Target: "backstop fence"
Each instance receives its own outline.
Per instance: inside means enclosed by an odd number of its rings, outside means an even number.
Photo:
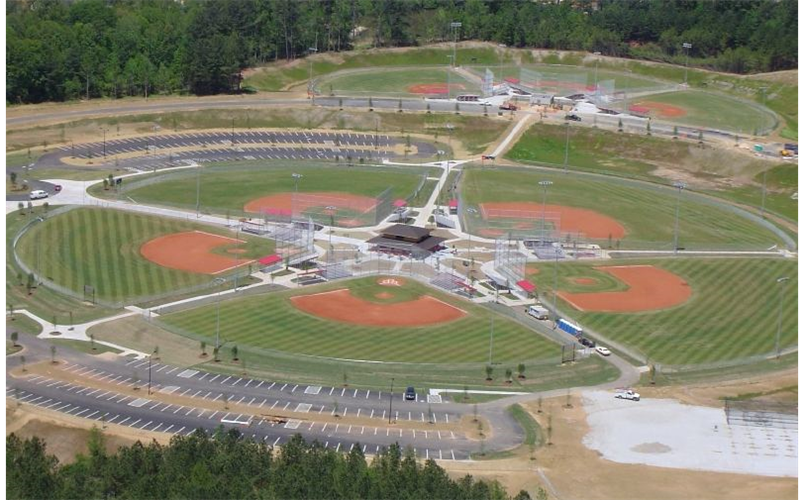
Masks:
[[[787,403],[758,400],[732,400],[726,399],[723,404],[728,425],[742,425],[747,426],[798,430],[798,405],[794,403]]]

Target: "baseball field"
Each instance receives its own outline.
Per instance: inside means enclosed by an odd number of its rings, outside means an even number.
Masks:
[[[591,330],[643,353],[658,364],[688,365],[735,360],[773,352],[782,289],[785,285],[780,346],[784,348],[797,343],[797,264],[796,260],[736,258],[683,258],[678,259],[622,260],[591,263],[563,262],[556,266],[559,294],[558,307],[565,316]],[[528,279],[535,283],[547,301],[552,301],[554,263],[532,264]],[[665,283],[658,285],[656,277],[647,283],[628,283],[633,277],[618,274],[624,270],[659,273],[667,276]],[[630,301],[629,295],[637,295],[640,310],[627,311]],[[786,276],[792,279],[784,284],[777,283],[777,279]]]
[[[476,82],[472,82],[457,72],[441,67],[420,67],[416,68],[386,68],[382,71],[370,70],[354,70],[335,73],[324,78],[318,83],[319,90],[327,95],[331,92],[340,95],[371,95],[380,96],[397,95],[405,97],[446,93],[448,81],[448,70],[450,74],[450,88],[453,95],[462,93],[475,94],[480,93],[480,85]]]
[[[620,104],[626,109],[634,105],[648,108],[651,116],[659,119],[697,127],[713,128],[745,134],[753,134],[774,128],[777,120],[772,112],[763,110],[760,106],[724,95],[708,92],[688,90],[651,95],[635,98]]]
[[[493,361],[498,362],[523,362],[558,357],[559,347],[530,330],[487,309],[451,295],[439,292],[412,280],[373,276],[297,290],[235,299],[220,303],[220,334],[226,345],[352,360],[429,363],[485,363],[489,360],[490,328],[493,328]],[[162,316],[160,320],[171,328],[210,342],[215,339],[216,305],[211,305]]]
[[[374,209],[379,195],[390,187],[390,199],[407,198],[414,194],[426,170],[421,168],[365,167],[346,167],[315,165],[301,163],[291,166],[248,165],[244,166],[210,166],[198,171],[186,171],[179,174],[169,174],[161,181],[126,190],[126,195],[138,202],[195,209],[198,192],[201,211],[236,214],[283,213],[291,210],[291,205],[296,186],[295,172],[302,175],[298,182],[298,193],[305,197],[304,206],[296,207],[297,211],[310,212],[314,217],[331,204],[344,211],[340,218],[354,218]]]
[[[161,218],[108,209],[80,208],[50,217],[28,230],[19,241],[17,250],[23,262],[48,279],[81,295],[85,285],[94,286],[96,299],[117,302],[155,295],[207,284],[217,277],[225,276],[236,268],[273,252],[274,244],[270,240],[232,233],[224,230],[174,219]]]
[[[461,194],[465,207],[476,209],[463,214],[470,230],[475,234],[490,237],[500,236],[509,231],[529,232],[540,223],[543,195],[539,182],[544,179],[554,182],[547,190],[547,212],[556,213],[564,207],[587,210],[599,218],[562,218],[559,223],[562,234],[580,232],[601,245],[624,248],[671,248],[673,241],[677,191],[646,184],[638,185],[614,178],[595,178],[571,172],[567,174],[512,168],[503,169],[470,167],[465,170],[461,183]],[[721,207],[708,204],[683,191],[680,204],[679,245],[689,249],[766,249],[781,242],[777,235],[751,221]],[[488,208],[501,204],[512,209],[507,217]],[[607,221],[607,227],[617,228],[600,233],[601,224],[589,222],[599,219]]]

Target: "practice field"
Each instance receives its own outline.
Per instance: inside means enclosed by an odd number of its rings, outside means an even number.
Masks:
[[[707,363],[740,359],[773,352],[780,302],[781,286],[785,286],[782,331],[780,345],[784,348],[797,343],[797,262],[793,260],[736,258],[708,259],[681,258],[634,261],[615,260],[610,263],[560,263],[557,267],[560,293],[557,305],[564,315],[584,327],[644,353],[655,363],[682,365]],[[567,294],[578,297],[589,293],[600,296],[602,292],[624,293],[629,290],[625,282],[606,269],[612,266],[630,266],[650,265],[688,283],[690,296],[676,305],[654,311],[615,313],[608,312],[580,311],[562,298]],[[553,283],[553,263],[528,266],[543,271],[527,276],[550,300]],[[669,297],[680,284],[668,283],[658,291]],[[594,285],[577,283],[578,278],[587,278],[597,281]],[[784,285],[778,284],[776,280],[785,275],[792,279]]]
[[[591,210],[616,222],[625,229],[625,236],[619,240],[614,230],[612,240],[607,237],[595,239],[596,243],[614,248],[631,248],[671,249],[673,241],[677,194],[672,190],[663,190],[651,185],[639,186],[614,178],[593,178],[574,173],[565,174],[512,168],[503,169],[470,167],[465,169],[461,185],[461,194],[464,207],[477,209],[466,211],[463,215],[473,233],[478,235],[503,234],[509,232],[533,234],[533,226],[540,215],[543,193],[538,181],[547,180],[554,182],[547,190],[547,204]],[[689,193],[683,192],[680,206],[679,245],[688,249],[765,249],[782,242],[771,231],[726,209],[699,201]],[[485,218],[480,205],[499,202],[529,202],[539,209],[507,218]],[[573,229],[565,232],[575,239]]]
[[[745,134],[752,134],[773,128],[777,122],[772,111],[764,111],[761,107],[724,95],[700,91],[678,91],[640,97],[624,102],[625,109],[631,106],[641,106],[650,109],[649,115],[659,119],[697,127],[712,128],[737,132]],[[664,113],[662,108],[681,110],[670,114]]]
[[[297,186],[293,174],[297,173],[302,175],[298,182],[297,206],[293,208],[294,213],[311,216],[319,222],[329,224],[329,213],[325,210],[328,205],[337,207],[336,224],[341,220],[345,225],[356,220],[368,222],[360,225],[374,225],[376,198],[388,189],[387,196],[390,200],[412,197],[427,170],[419,168],[367,167],[343,167],[299,164],[291,166],[256,165],[246,166],[205,167],[200,171],[188,171],[166,174],[162,180],[148,180],[141,186],[134,186],[124,194],[140,203],[166,205],[195,210],[198,191],[201,211],[223,214],[255,215],[263,213],[288,215]]]
[[[558,355],[559,347],[532,331],[485,308],[443,293],[411,280],[405,281],[398,286],[378,285],[378,277],[374,276],[293,291],[248,297],[222,302],[220,306],[221,337],[227,346],[235,344],[242,348],[251,348],[347,359],[431,363],[485,363],[489,357],[490,319],[494,317],[493,361],[515,363],[549,358]],[[216,306],[206,306],[186,311],[164,315],[160,319],[172,330],[211,341],[215,338]],[[352,309],[336,309],[326,303],[329,299],[350,303]],[[402,316],[409,318],[401,323]]]
[[[362,70],[341,72],[333,74],[318,82],[317,86],[320,91],[328,95],[331,91],[338,95],[365,95],[386,96],[390,94],[404,96],[427,94],[435,94],[446,91],[448,80],[448,71],[450,71],[450,85],[451,91],[454,95],[458,93],[480,94],[480,85],[469,80],[457,72],[443,68],[431,67],[402,69],[386,68],[380,71],[374,68],[370,71]]]
[[[85,284],[94,287],[96,299],[115,302],[131,300],[207,284],[213,279],[212,273],[225,277],[228,269],[274,252],[274,243],[270,240],[242,235],[239,242],[233,239],[234,234],[220,229],[173,219],[161,218],[108,209],[80,208],[53,216],[34,226],[20,239],[17,249],[23,261],[43,276],[78,294],[83,294]],[[161,250],[169,250],[176,265],[168,266],[146,249],[156,241]],[[177,235],[189,235],[198,244],[198,235],[213,243],[202,248],[188,247],[188,240],[169,241]],[[203,266],[210,261],[217,263],[211,268]]]

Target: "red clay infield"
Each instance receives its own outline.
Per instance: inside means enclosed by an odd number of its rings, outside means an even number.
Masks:
[[[377,204],[377,199],[369,197],[340,192],[313,192],[299,193],[295,198],[294,193],[287,192],[265,196],[248,202],[244,207],[244,211],[254,213],[265,213],[277,215],[289,215],[301,213],[311,208],[333,206],[339,209],[347,209],[361,213],[371,211]]]
[[[625,236],[626,230],[618,221],[592,210],[565,206],[551,205],[546,205],[544,209],[547,214],[560,214],[560,228],[562,233],[571,233],[580,232],[589,238],[604,239],[610,237],[620,239]],[[543,205],[533,202],[494,202],[480,204],[481,212],[485,219],[527,219],[532,221],[536,224],[541,219],[543,211]]]
[[[408,87],[408,92],[415,94],[448,94],[448,87],[446,83],[433,83],[431,84],[416,84]],[[451,90],[464,90],[465,86],[461,84],[450,84]]]
[[[655,114],[660,117],[667,118],[676,118],[686,116],[687,112],[685,109],[675,106],[663,103],[651,101],[642,101],[634,104],[634,106],[638,108],[646,108],[651,114]]]
[[[417,327],[454,321],[466,315],[464,311],[430,296],[423,296],[411,301],[386,304],[374,303],[356,297],[346,288],[335,291],[291,297],[291,301],[296,308],[311,315],[330,320],[366,326],[389,327]]]
[[[245,241],[198,231],[173,233],[150,240],[141,246],[140,253],[146,259],[164,267],[196,273],[209,274],[216,274],[234,267],[252,262],[252,260],[237,259],[211,253],[214,248],[235,243],[245,243]]]
[[[634,266],[615,266],[597,267],[596,269],[611,274],[629,286],[627,291],[589,293],[575,293],[559,292],[558,295],[577,309],[584,311],[603,312],[638,312],[659,310],[676,306],[685,302],[690,298],[692,292],[688,284],[678,276],[665,270],[649,265],[638,265]]]

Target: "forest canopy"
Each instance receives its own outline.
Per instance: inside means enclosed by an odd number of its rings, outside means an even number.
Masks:
[[[744,74],[797,67],[797,0],[768,1],[764,0],[578,0],[561,2],[510,0],[117,0],[7,0],[7,104],[169,93],[189,93],[199,95],[240,92],[242,69],[271,61],[305,56],[311,47],[320,52],[352,50],[356,32],[372,47],[410,46],[452,40],[451,21],[462,22],[457,39],[489,41],[515,47],[595,51],[610,55],[684,64],[687,54],[692,66]],[[693,45],[686,54],[682,43]]]

